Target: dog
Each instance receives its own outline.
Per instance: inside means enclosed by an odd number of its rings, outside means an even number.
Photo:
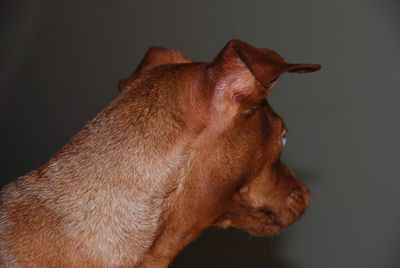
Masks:
[[[286,72],[300,73],[318,71],[320,64],[289,64],[277,53],[269,49],[260,49],[240,40],[230,40],[211,63],[194,62],[179,52],[157,47],[150,48],[137,68],[130,77],[119,82],[120,95],[90,122],[44,165],[2,188],[0,199],[0,267],[167,267],[179,252],[209,227],[238,228],[258,236],[276,235],[302,216],[310,201],[310,191],[279,158],[285,144],[287,129],[282,118],[273,111],[266,99],[279,76]]]

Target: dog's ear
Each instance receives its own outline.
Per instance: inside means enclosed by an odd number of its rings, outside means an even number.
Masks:
[[[214,89],[214,98],[221,98],[217,101],[222,101],[227,102],[236,106],[242,106],[245,108],[249,108],[258,104],[268,95],[274,83],[280,75],[286,72],[292,72],[299,73],[316,71],[320,69],[320,65],[316,64],[292,64],[286,63],[282,57],[277,53],[268,49],[254,47],[240,40],[231,40],[222,50],[216,58],[210,65],[207,71],[207,76],[212,82],[211,84]]]
[[[146,53],[139,65],[136,69],[128,78],[120,80],[118,84],[120,93],[127,87],[125,86],[129,85],[137,76],[137,75],[157,66],[168,64],[190,63],[192,61],[180,52],[160,47],[151,47]]]

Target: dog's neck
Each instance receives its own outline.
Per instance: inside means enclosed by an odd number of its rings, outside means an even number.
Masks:
[[[179,205],[179,196],[190,166],[190,154],[188,150],[192,139],[182,131],[182,125],[177,121],[165,121],[165,109],[157,110],[157,104],[149,105],[149,98],[158,98],[158,96],[148,96],[145,104],[136,96],[127,96],[133,92],[124,92],[125,96],[120,96],[94,119],[45,165],[38,170],[34,179],[41,182],[36,185],[45,189],[41,191],[39,198],[50,207],[65,217],[63,229],[73,241],[86,241],[80,247],[84,254],[91,254],[90,258],[101,259],[101,263],[109,265],[122,264],[125,260],[130,259],[129,264],[138,267],[166,267],[176,254],[199,234],[201,230],[181,230],[179,224]],[[59,179],[48,181],[46,177]],[[81,219],[90,219],[90,223]]]

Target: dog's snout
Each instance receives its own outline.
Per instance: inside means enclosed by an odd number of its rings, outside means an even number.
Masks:
[[[309,205],[311,201],[311,193],[308,187],[301,181],[298,182],[300,183],[298,183],[302,193],[302,195],[304,202],[305,207],[306,209]]]
[[[294,172],[289,169],[290,173],[292,174],[295,181],[295,185],[296,185],[298,190],[294,190],[300,192],[304,203],[305,208],[307,208],[309,205],[311,201],[311,193],[309,189],[302,180],[301,180],[296,176]]]
[[[297,201],[304,205],[304,209],[306,209],[309,205],[311,201],[312,195],[311,197],[311,193],[309,189],[305,184],[300,181],[298,190],[293,191],[296,193],[297,193],[298,198]]]
[[[299,189],[292,191],[287,198],[286,203],[287,207],[291,213],[290,215],[286,215],[287,219],[285,217],[287,224],[288,224],[299,218],[306,210],[311,200],[311,196],[307,188],[307,192],[302,189]]]

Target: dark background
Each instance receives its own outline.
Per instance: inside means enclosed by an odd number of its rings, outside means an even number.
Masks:
[[[235,267],[328,268],[332,267],[389,268],[400,268],[400,203],[399,199],[400,131],[399,121],[400,109],[399,67],[400,53],[400,1],[341,0],[329,1],[296,0],[254,1],[105,1],[3,0],[0,5],[0,175],[2,184],[35,168],[44,162],[72,137],[88,121],[117,95],[117,81],[127,76],[134,69],[149,46],[157,45],[180,50],[195,60],[210,61],[230,38],[239,38],[259,47],[267,47],[277,50],[290,62],[320,63],[324,66],[320,72],[304,75],[288,74],[281,78],[270,100],[272,105],[285,119],[290,130],[289,141],[284,153],[285,160],[306,182],[313,193],[313,202],[305,217],[282,235],[269,238],[253,238],[240,231],[209,230],[177,258],[172,267]]]

